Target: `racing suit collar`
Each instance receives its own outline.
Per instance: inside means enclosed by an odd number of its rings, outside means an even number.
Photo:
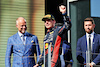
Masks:
[[[48,33],[54,30],[56,28],[54,27],[52,28],[47,30],[47,34]]]

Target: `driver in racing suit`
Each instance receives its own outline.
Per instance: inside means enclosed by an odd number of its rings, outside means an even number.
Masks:
[[[45,48],[43,49],[45,49],[45,67],[48,67],[48,45],[52,44],[51,47],[51,67],[61,67],[61,65],[60,56],[62,52],[62,48],[59,47],[62,47],[63,41],[63,33],[67,31],[71,28],[71,21],[67,15],[66,14],[66,7],[64,5],[60,5],[62,6],[59,6],[60,11],[63,15],[64,19],[64,22],[63,26],[55,26],[56,21],[55,20],[54,16],[52,14],[48,14],[43,17],[42,20],[42,21],[46,22],[44,23],[46,28],[48,29],[46,34],[44,38],[44,40]],[[44,57],[41,57],[39,61],[34,67],[41,66],[43,64],[44,58]],[[42,56],[44,55],[43,52],[44,54],[44,52],[43,50]]]

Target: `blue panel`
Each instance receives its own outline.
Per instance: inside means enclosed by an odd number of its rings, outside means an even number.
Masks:
[[[94,17],[100,17],[100,0],[91,0],[91,16]]]

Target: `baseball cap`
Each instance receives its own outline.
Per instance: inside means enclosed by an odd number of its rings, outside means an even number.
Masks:
[[[55,20],[54,16],[52,14],[49,14],[45,15],[42,19],[42,21],[44,21],[48,19],[50,19]]]

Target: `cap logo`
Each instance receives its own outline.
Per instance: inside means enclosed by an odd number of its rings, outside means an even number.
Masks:
[[[49,17],[50,19],[51,15],[47,15],[43,18],[48,17]]]
[[[47,15],[45,15],[42,19],[42,21],[44,21],[48,19],[50,19],[55,20],[54,16],[49,14]]]

